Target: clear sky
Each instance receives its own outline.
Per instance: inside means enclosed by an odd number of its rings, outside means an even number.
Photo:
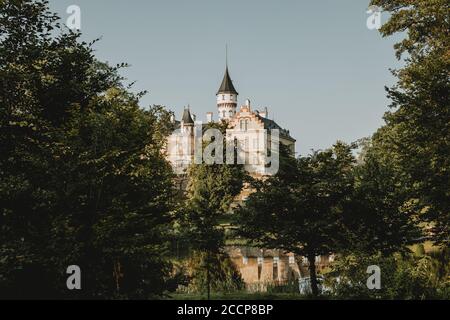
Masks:
[[[239,105],[243,104],[246,98],[250,99],[254,108],[268,106],[270,116],[297,139],[297,151],[304,156],[312,149],[324,149],[339,139],[348,142],[370,135],[383,123],[382,116],[388,105],[384,86],[393,84],[394,79],[388,70],[399,66],[392,47],[397,38],[382,38],[376,30],[369,30],[366,26],[368,0],[188,0],[50,0],[50,7],[66,20],[66,8],[73,3],[81,8],[81,29],[84,41],[103,37],[95,46],[97,57],[112,64],[126,62],[132,66],[122,73],[131,81],[136,81],[135,90],[148,90],[149,94],[142,100],[142,105],[161,104],[174,111],[179,120],[184,106],[190,105],[198,120],[206,118],[206,112],[213,111],[217,120],[215,95],[223,76],[225,65],[225,44],[228,43],[230,75],[239,94]],[[388,18],[383,14],[382,21]]]

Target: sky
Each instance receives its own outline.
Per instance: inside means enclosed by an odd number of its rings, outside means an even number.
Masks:
[[[239,94],[239,106],[250,98],[253,109],[269,108],[269,118],[288,130],[297,141],[296,150],[299,155],[307,155],[310,151],[328,148],[339,139],[349,143],[372,134],[383,124],[382,117],[389,104],[384,87],[394,84],[395,80],[389,70],[400,66],[394,55],[393,45],[400,37],[382,38],[377,30],[370,30],[366,27],[368,0],[189,0],[50,0],[50,8],[59,14],[64,21],[71,15],[66,12],[68,5],[78,5],[81,11],[81,30],[84,40],[89,41],[101,37],[94,47],[99,60],[113,64],[125,62],[132,65],[121,73],[131,82],[135,81],[134,90],[150,92],[140,101],[143,107],[155,104],[163,105],[175,112],[178,120],[185,106],[190,105],[198,120],[206,120],[206,112],[213,111],[217,120],[216,94],[224,74],[225,64],[225,46],[228,45],[228,61],[231,78]],[[382,13],[382,22],[386,22],[387,14]]]

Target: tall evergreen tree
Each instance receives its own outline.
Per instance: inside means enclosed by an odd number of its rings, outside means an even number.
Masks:
[[[208,299],[210,298],[211,276],[211,262],[213,257],[221,253],[225,243],[225,230],[222,224],[226,219],[230,212],[231,206],[237,195],[241,192],[246,175],[243,166],[235,164],[217,163],[212,164],[202,163],[202,164],[192,164],[187,175],[189,180],[186,204],[182,211],[181,219],[182,227],[189,241],[191,248],[200,252],[205,256],[205,262],[207,293]],[[220,129],[224,136],[223,145],[226,144],[225,137],[226,123],[220,124],[209,124],[206,129],[211,128]],[[205,141],[205,146],[209,144],[212,141]]]

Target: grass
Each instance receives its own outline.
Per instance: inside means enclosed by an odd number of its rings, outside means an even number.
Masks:
[[[211,300],[303,300],[309,298],[299,294],[287,293],[261,293],[237,292],[232,293],[211,293]],[[171,295],[170,300],[206,300],[206,294],[201,295],[199,294],[193,294],[177,293]]]

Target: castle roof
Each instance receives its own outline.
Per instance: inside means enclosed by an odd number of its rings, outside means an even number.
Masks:
[[[229,74],[228,67],[226,67],[226,69],[223,80],[217,94],[228,93],[234,94],[238,94],[239,93],[235,89]]]
[[[185,124],[194,124],[194,122],[191,115],[189,108],[185,108],[182,116],[182,120],[184,123]]]
[[[270,129],[268,130],[276,129],[280,130],[281,135],[288,139],[295,141],[295,140],[290,134],[289,130],[284,129],[280,126],[273,120],[260,116],[262,115],[256,114],[256,116],[259,120],[263,122],[265,130],[266,129]]]

